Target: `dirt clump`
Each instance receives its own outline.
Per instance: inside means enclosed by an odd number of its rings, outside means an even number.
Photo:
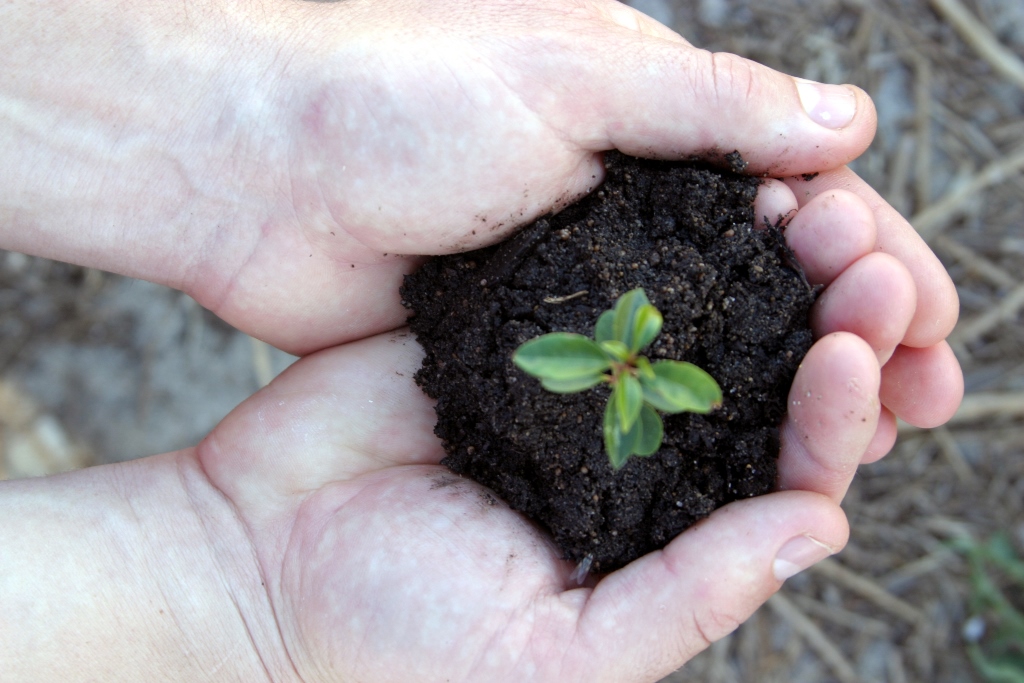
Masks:
[[[484,485],[549,531],[567,559],[581,561],[590,556],[594,571],[609,572],[663,545],[725,503],[770,492],[775,485],[780,424],[795,371],[813,341],[807,318],[815,294],[784,243],[780,229],[755,222],[753,206],[759,180],[702,164],[640,160],[612,152],[606,157],[607,179],[598,191],[558,214],[540,219],[504,243],[481,250],[436,258],[405,279],[402,299],[413,312],[410,324],[427,354],[416,381],[437,403],[437,433],[445,443],[445,466]],[[592,336],[595,321],[624,292],[641,286],[664,317],[662,332],[644,353],[652,360],[673,359],[693,362],[708,371],[723,388],[724,404],[710,415],[666,415],[664,443],[653,456],[633,458],[617,473],[609,464],[602,440],[602,417],[609,390],[604,385],[578,394],[552,394],[510,362],[513,351],[524,342],[547,332],[566,331]]]

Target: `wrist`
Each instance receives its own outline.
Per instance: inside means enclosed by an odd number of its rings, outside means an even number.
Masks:
[[[0,665],[5,681],[138,681],[207,680],[216,669],[218,680],[278,680],[283,669],[274,654],[281,651],[263,626],[274,623],[272,614],[257,597],[263,591],[255,561],[239,563],[217,550],[244,541],[245,533],[221,495],[206,482],[191,450],[132,462],[90,469],[58,477],[0,483],[0,512],[4,520],[0,537]]]

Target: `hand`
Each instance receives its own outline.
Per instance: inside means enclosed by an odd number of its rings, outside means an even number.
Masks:
[[[385,334],[306,356],[232,413],[196,449],[80,472],[64,477],[0,485],[0,512],[9,523],[1,530],[0,599],[5,614],[27,616],[0,623],[0,662],[13,681],[76,681],[102,667],[104,681],[139,680],[158,670],[169,680],[301,680],[311,682],[458,681],[655,681],[740,624],[792,574],[843,547],[849,530],[838,501],[855,470],[855,460],[874,439],[878,410],[878,359],[869,343],[849,332],[828,333],[809,352],[794,383],[779,468],[782,488],[802,488],[729,504],[658,551],[582,588],[569,579],[572,569],[537,529],[473,482],[457,479],[437,464],[443,452],[433,433],[433,406],[411,381],[422,353],[406,332]],[[825,247],[836,242],[872,247],[861,230],[874,226],[825,212],[836,239],[806,253],[811,269],[835,272],[850,253]],[[853,308],[863,292],[838,288],[835,306]],[[793,235],[819,228],[814,222],[793,220]]]
[[[830,191],[806,203],[789,223],[787,235],[813,282],[827,285],[813,316],[820,338],[802,364],[791,391],[779,467],[781,492],[727,506],[665,547],[585,588],[568,579],[572,570],[542,534],[475,484],[452,477],[436,464],[443,454],[432,434],[432,407],[411,381],[422,353],[405,333],[375,337],[307,357],[228,417],[196,451],[195,458],[216,489],[228,497],[250,534],[281,637],[268,646],[278,661],[292,661],[307,680],[478,680],[655,681],[740,624],[794,572],[843,547],[848,531],[839,502],[860,462],[884,455],[894,434],[879,403],[880,364],[893,357],[917,310],[913,277],[898,259],[877,252],[878,227],[869,206],[850,192]],[[949,360],[931,398],[933,411],[949,411],[960,401],[956,364]],[[794,199],[782,185],[770,185],[759,199],[759,210],[778,210]]]
[[[840,187],[860,199],[840,194],[859,220],[874,219],[870,241],[904,266],[876,258],[858,269],[863,280],[880,267],[894,285],[909,273],[915,292],[898,289],[880,299],[903,306],[881,339],[869,340],[886,363],[882,388],[885,430],[871,457],[880,457],[894,433],[894,413],[921,427],[943,423],[956,403],[934,395],[956,395],[956,365],[944,340],[958,317],[956,291],[938,260],[898,214],[842,165],[863,151],[875,132],[871,100],[856,88],[807,84],[738,57],[701,51],[661,25],[616,2],[491,1],[468,10],[457,0],[315,3],[269,2],[255,18],[247,8],[207,1],[182,19],[180,6],[120,8],[98,32],[70,10],[51,20],[68,22],[48,34],[19,40],[18,25],[32,26],[31,6],[16,6],[2,25],[12,32],[8,88],[25,103],[44,106],[41,116],[7,118],[4,170],[15,172],[0,208],[0,233],[6,247],[126,273],[179,287],[236,327],[297,354],[397,328],[407,315],[397,296],[401,278],[420,261],[418,255],[472,248],[496,241],[520,224],[578,197],[601,180],[600,151],[616,147],[630,153],[671,157],[739,149],[754,172],[780,176],[825,171],[812,181],[787,180],[795,196],[776,183],[763,193],[774,218]],[[865,332],[879,317],[861,304],[857,321],[843,311],[818,317],[818,331]],[[56,90],[46,98],[44,69],[52,70]],[[832,239],[822,222],[809,239]],[[92,20],[102,9],[75,3]],[[53,123],[46,134],[37,133],[39,119]],[[158,42],[140,57],[134,46]]]
[[[398,301],[398,285],[420,255],[464,250],[495,242],[523,223],[579,197],[602,180],[601,152],[615,147],[632,154],[678,158],[741,151],[753,173],[782,176],[841,167],[868,147],[876,120],[870,99],[856,88],[808,84],[732,55],[707,53],[639,13],[610,0],[490,0],[467,5],[459,0],[391,0],[314,3],[268,0],[254,13],[249,5],[204,0],[174,5],[99,8],[79,3],[53,17],[53,34],[16,33],[18,9],[8,9],[9,89],[25,112],[0,129],[0,148],[13,178],[5,184],[7,247],[121,272],[181,288],[228,322],[285,350],[301,354],[399,327],[407,314]],[[938,262],[923,265],[925,280],[939,278]]]
[[[582,588],[569,578],[573,570],[536,528],[474,483],[454,477],[437,463],[444,453],[432,433],[433,407],[411,380],[422,353],[408,334],[398,332],[367,339],[304,357],[229,416],[195,449],[39,480],[1,482],[0,571],[0,663],[9,681],[266,680],[317,683],[563,681],[585,683],[655,681],[746,619],[793,572],[842,547],[848,535],[843,512],[830,498],[812,492],[784,492],[730,504],[658,551]],[[842,407],[826,371],[837,355],[865,345],[846,333],[812,351],[800,373],[808,379],[824,372],[823,401],[809,408],[811,423]],[[835,440],[864,442],[871,430],[857,420],[829,431]],[[801,469],[802,451],[788,453],[786,469]]]
[[[788,179],[786,186],[774,180],[762,190],[758,204],[775,208],[759,210],[758,215],[794,215],[786,229],[787,240],[812,283],[826,286],[812,309],[811,324],[819,340],[811,350],[835,341],[841,333],[851,333],[861,347],[840,354],[821,370],[830,377],[811,375],[802,367],[791,390],[788,411],[782,428],[783,448],[780,458],[780,488],[814,490],[841,500],[858,465],[876,461],[890,451],[896,439],[896,417],[925,428],[942,424],[956,411],[963,394],[962,373],[936,317],[957,311],[956,297],[944,288],[949,279],[944,270],[937,281],[918,282],[923,273],[935,273],[935,258],[906,222],[851,173],[843,169],[825,175],[825,180]],[[869,441],[843,440],[842,424],[861,418],[876,425]],[[823,393],[815,387],[832,385],[834,408],[819,414]],[[870,395],[873,417],[863,418],[861,399]],[[858,190],[868,201],[847,189],[832,189],[828,183]],[[800,197],[799,205],[790,188]],[[848,405],[838,398],[845,395]]]
[[[151,141],[182,174],[173,221],[193,220],[184,236],[153,225],[123,230],[132,213],[117,205],[114,237],[91,233],[62,242],[63,257],[176,284],[230,321],[293,351],[305,351],[395,328],[405,315],[397,300],[397,283],[419,254],[474,247],[498,238],[512,226],[574,197],[600,179],[597,152],[616,145],[628,152],[672,156],[737,148],[757,170],[781,176],[835,168],[814,181],[772,182],[761,195],[758,212],[774,216],[800,206],[788,229],[792,245],[814,281],[829,285],[814,313],[819,339],[796,376],[783,436],[779,487],[789,490],[725,507],[666,547],[587,588],[567,588],[568,571],[540,534],[500,504],[483,506],[480,490],[471,484],[443,485],[430,405],[409,380],[419,358],[413,344],[381,335],[309,356],[237,410],[198,448],[172,457],[190,506],[174,523],[142,517],[144,553],[164,578],[186,573],[200,593],[231,598],[218,613],[236,629],[192,631],[239,655],[236,666],[260,660],[272,676],[330,680],[654,680],[741,622],[794,571],[843,546],[848,530],[838,502],[859,462],[881,457],[894,439],[894,413],[921,424],[949,417],[962,391],[958,368],[943,341],[956,317],[955,293],[939,264],[904,221],[840,166],[866,147],[874,122],[869,100],[855,90],[856,117],[846,127],[828,129],[803,112],[795,81],[737,58],[704,54],[631,10],[615,5],[500,4],[466,13],[455,3],[350,4],[272,6],[255,52],[268,55],[285,31],[306,30],[263,81],[245,79],[261,71],[244,60],[200,65],[234,87],[193,87],[173,137],[158,125]],[[100,470],[134,506],[146,499],[141,484],[166,458]],[[141,202],[149,185],[114,166],[109,185],[127,184],[126,202]],[[12,238],[30,253],[56,247],[34,233]],[[261,149],[244,168],[223,168],[235,149]],[[465,139],[479,145],[458,166],[445,162]],[[212,579],[181,559],[214,557]],[[182,538],[182,528],[204,529],[206,546]],[[451,81],[421,78],[445,68]],[[276,100],[256,83],[274,84]],[[238,217],[218,229],[214,218]],[[205,39],[200,15],[194,38]]]

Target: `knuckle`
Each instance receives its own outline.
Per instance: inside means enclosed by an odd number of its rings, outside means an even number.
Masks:
[[[706,56],[705,77],[709,80],[705,89],[717,107],[746,107],[756,96],[756,88],[758,81],[754,73],[754,68],[751,62],[731,53],[715,52],[707,52]]]

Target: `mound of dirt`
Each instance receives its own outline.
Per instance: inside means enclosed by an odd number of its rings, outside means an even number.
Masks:
[[[759,180],[700,164],[641,160],[614,153],[606,156],[607,180],[599,190],[563,212],[537,221],[504,243],[486,249],[433,259],[407,278],[401,294],[414,313],[409,322],[427,354],[416,381],[437,403],[437,434],[444,440],[446,466],[493,489],[500,497],[547,529],[568,560],[591,559],[593,571],[611,571],[661,546],[718,507],[735,500],[767,493],[775,486],[778,431],[795,371],[813,341],[807,316],[815,295],[775,227],[755,227],[753,204]],[[548,332],[565,331],[592,336],[595,321],[624,292],[641,286],[664,317],[663,331],[644,353],[651,359],[683,359],[706,369],[722,386],[725,403],[710,415],[664,415],[665,435],[661,448],[648,458],[633,457],[619,472],[612,469],[604,449],[601,423],[609,389],[604,386],[573,395],[551,394],[510,362],[513,351],[525,341]]]

